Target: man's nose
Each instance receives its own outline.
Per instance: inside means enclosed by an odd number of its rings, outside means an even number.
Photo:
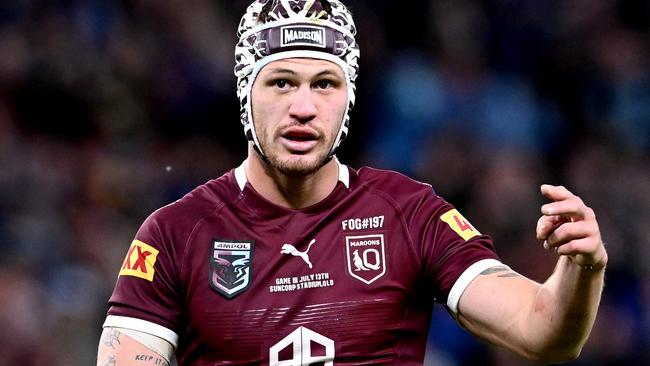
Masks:
[[[317,110],[311,88],[306,86],[304,87],[301,86],[294,95],[289,111],[290,116],[294,118],[300,122],[305,123],[313,119],[317,114]]]

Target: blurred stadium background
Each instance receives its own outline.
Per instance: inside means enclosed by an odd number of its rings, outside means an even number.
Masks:
[[[650,358],[650,235],[650,2],[641,0],[456,0],[422,1],[349,0],[357,21],[362,52],[358,99],[349,138],[339,156],[352,167],[371,165],[398,170],[433,184],[438,192],[460,208],[481,231],[492,235],[502,258],[519,272],[543,281],[553,268],[554,258],[541,249],[533,234],[541,199],[537,188],[542,182],[561,183],[576,191],[596,210],[610,255],[606,290],[595,329],[577,365],[647,365]],[[0,366],[93,365],[100,329],[119,266],[137,227],[150,212],[238,164],[245,156],[245,143],[239,122],[232,67],[236,25],[248,1],[204,0],[139,1],[135,0],[25,0],[0,2]],[[528,365],[520,359],[471,339],[439,308],[435,311],[427,362],[431,365]]]

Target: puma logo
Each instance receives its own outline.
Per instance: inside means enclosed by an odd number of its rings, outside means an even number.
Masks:
[[[372,265],[368,263],[365,265],[359,254],[358,250],[353,251],[353,263],[356,268],[355,271],[362,271],[379,270],[381,266],[377,265]]]
[[[299,251],[291,244],[283,244],[282,248],[281,249],[281,254],[288,254],[302,258],[303,262],[304,260],[310,269],[312,268],[312,264],[309,259],[308,252],[313,244],[315,243],[315,239],[312,239],[309,244],[307,248],[304,252]]]

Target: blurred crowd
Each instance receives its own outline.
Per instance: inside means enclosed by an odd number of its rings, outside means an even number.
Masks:
[[[368,165],[398,170],[426,182],[467,216],[478,229],[493,236],[500,256],[516,270],[542,282],[551,272],[556,259],[535,240],[534,229],[543,199],[538,192],[540,183],[563,184],[578,194],[596,211],[610,258],[606,287],[597,323],[577,365],[644,365],[650,357],[650,223],[650,3],[642,0],[454,0],[422,1],[348,0],[356,18],[362,53],[358,93],[349,136],[339,155],[342,161],[354,167]],[[244,160],[247,146],[239,122],[233,70],[236,26],[248,0],[26,0],[0,2],[0,366],[93,365],[108,299],[127,248],[141,222],[155,209],[180,197],[195,186],[220,175]],[[439,306],[434,313],[427,357],[427,365],[528,365],[522,360],[470,338]]]

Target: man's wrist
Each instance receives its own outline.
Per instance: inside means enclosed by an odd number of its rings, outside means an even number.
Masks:
[[[576,263],[580,268],[586,271],[593,272],[597,272],[602,271],[606,268],[608,260],[608,256],[606,251],[605,251],[603,246],[603,253],[600,259],[594,263],[590,264],[578,264]]]
[[[591,264],[581,265],[579,264],[578,266],[585,271],[592,272],[598,272],[605,269],[606,265],[604,264],[597,263],[595,264]]]

